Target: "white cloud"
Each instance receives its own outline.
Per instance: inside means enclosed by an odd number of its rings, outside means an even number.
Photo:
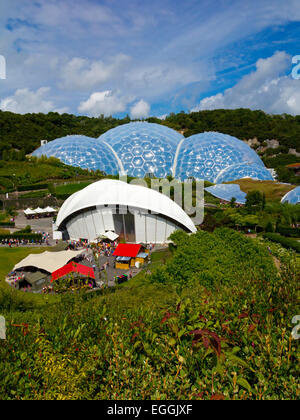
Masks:
[[[29,113],[47,113],[56,109],[52,101],[47,100],[45,97],[48,92],[49,92],[50,88],[46,87],[42,87],[36,91],[32,91],[28,88],[20,89],[16,90],[14,94],[5,98],[1,100],[0,105],[0,109],[3,111],[9,111],[22,114]]]
[[[118,92],[113,92],[109,90],[99,92],[95,92],[85,101],[81,102],[78,108],[78,111],[93,116],[98,116],[102,114],[105,116],[109,116],[120,112],[124,112],[128,103],[132,101],[132,98],[124,96],[123,97],[118,94]]]
[[[163,61],[157,64],[151,64],[147,63],[141,64],[139,63],[124,74],[124,86],[135,92],[137,96],[147,95],[147,98],[151,98],[159,96],[173,89],[177,89],[190,83],[200,81],[207,82],[211,80],[211,72],[208,65],[204,64],[205,63],[198,64],[197,69],[193,64],[189,67],[172,62],[163,62]]]
[[[245,76],[233,87],[222,93],[202,99],[199,105],[191,111],[218,109],[224,108],[229,109],[241,108],[260,109],[270,113],[280,113],[300,114],[300,85],[299,80],[295,80],[288,76],[282,75],[291,65],[291,57],[284,52],[277,52],[272,56],[265,59],[259,59],[256,64],[256,70]]]
[[[60,87],[72,89],[86,89],[91,88],[97,85],[100,85],[119,76],[124,66],[131,58],[123,54],[119,54],[112,58],[107,64],[102,61],[92,61],[85,59],[76,57],[71,60],[65,65],[62,68],[60,76],[61,78]]]
[[[140,100],[131,107],[130,111],[130,115],[132,119],[148,118],[150,110],[150,106],[146,101],[142,100]]]

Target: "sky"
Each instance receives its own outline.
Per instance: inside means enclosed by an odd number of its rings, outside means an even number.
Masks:
[[[93,116],[100,115],[122,117],[128,114],[133,119],[145,118],[151,116],[162,118],[173,112],[226,108],[233,109],[242,107],[261,110],[274,114],[300,114],[300,80],[296,66],[300,53],[300,0],[73,0],[0,0],[0,110],[24,114],[30,112],[54,112]],[[3,78],[3,56],[6,63],[6,79]]]

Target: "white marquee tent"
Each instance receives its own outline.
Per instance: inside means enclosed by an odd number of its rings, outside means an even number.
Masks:
[[[34,267],[51,273],[64,266],[74,258],[82,254],[86,250],[82,249],[84,250],[72,251],[71,250],[56,252],[52,252],[46,251],[40,254],[31,254],[14,266],[13,271],[22,269],[30,267]]]

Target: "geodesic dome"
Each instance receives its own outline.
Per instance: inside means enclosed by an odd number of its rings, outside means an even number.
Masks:
[[[107,174],[118,174],[119,170],[119,166],[116,158],[108,146],[97,139],[92,138],[80,135],[72,135],[63,137],[50,142],[40,147],[31,154],[34,156],[40,157],[43,155],[50,157],[52,156],[60,159],[65,164],[86,169],[95,170],[99,169]]]
[[[246,196],[247,194],[241,190],[239,185],[237,184],[218,184],[213,186],[205,188],[205,190],[214,196],[222,200],[224,200],[230,202],[232,198],[236,198],[236,203],[241,204],[245,204],[246,202]]]
[[[225,134],[214,132],[205,132],[188,137],[181,144],[178,154],[177,162],[175,162],[175,177],[184,180],[190,177],[198,179],[204,179],[211,182],[219,182],[230,181],[242,178],[250,172],[249,168],[252,167],[252,173],[263,178],[260,179],[273,179],[269,171],[267,171],[259,156],[244,142],[234,137]],[[219,175],[228,168],[237,168],[229,171],[228,175],[231,179],[218,179]],[[239,167],[246,167],[244,176]]]
[[[125,170],[130,176],[143,177],[148,173],[152,173],[157,177],[165,177],[172,173],[172,168],[177,146],[184,137],[174,130],[162,125],[144,122],[136,122],[119,126],[108,131],[99,137],[100,140],[110,145],[118,156]]]
[[[186,138],[174,130],[162,125],[144,122],[136,122],[118,126],[106,132],[97,139],[81,136],[68,136],[52,141],[36,150],[32,155],[37,156],[45,155],[57,157],[67,164],[93,170],[99,169],[110,175],[126,172],[130,176],[142,178],[151,173],[156,177],[163,178],[170,174],[174,177],[183,181],[191,177],[217,183],[227,182],[246,177],[262,180],[273,180],[271,173],[267,170],[259,156],[246,143],[231,136],[214,132],[208,132],[199,134]]]
[[[292,204],[296,204],[300,203],[300,185],[293,190],[286,194],[283,198],[281,202],[284,203],[286,202]]]
[[[268,169],[261,165],[253,164],[242,163],[240,164],[231,166],[221,171],[215,180],[215,182],[220,183],[246,178],[250,178],[256,180],[266,181],[269,180],[273,180],[273,177]]]

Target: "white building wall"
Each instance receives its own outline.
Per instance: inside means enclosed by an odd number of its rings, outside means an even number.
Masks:
[[[92,211],[92,215],[93,221],[97,235],[98,236],[104,233],[105,231],[105,229],[103,219],[102,212],[97,209]]]
[[[68,222],[67,227],[70,239],[77,240],[83,238],[93,241],[99,236],[109,230],[115,231],[113,217],[112,209],[110,208],[101,207],[91,211],[87,211],[76,216]],[[146,213],[137,209],[134,214],[136,243],[165,243],[172,232],[179,228],[170,221],[160,216]]]
[[[146,215],[142,213],[138,212],[136,212],[134,217],[135,221],[135,227],[136,243],[146,242]]]
[[[98,235],[97,234],[94,224],[92,211],[87,211],[89,212],[85,213],[85,221],[87,229],[89,242],[90,241],[94,241]]]
[[[80,217],[81,216],[77,215],[68,222],[67,227],[68,232],[70,237],[70,239],[79,239],[81,236],[81,228]]]
[[[166,220],[158,216],[157,215],[156,226],[156,242],[159,243],[164,243],[166,239]]]
[[[148,214],[146,216],[146,242],[149,243],[153,242],[154,244],[156,241],[156,215]]]
[[[171,234],[172,233],[176,230],[176,225],[171,222],[168,219],[166,222],[166,232],[165,237],[167,241],[168,238]]]
[[[110,208],[106,208],[104,207],[101,211],[102,213],[104,225],[104,227],[106,231],[111,230],[113,231],[114,230],[114,226],[112,210]]]

